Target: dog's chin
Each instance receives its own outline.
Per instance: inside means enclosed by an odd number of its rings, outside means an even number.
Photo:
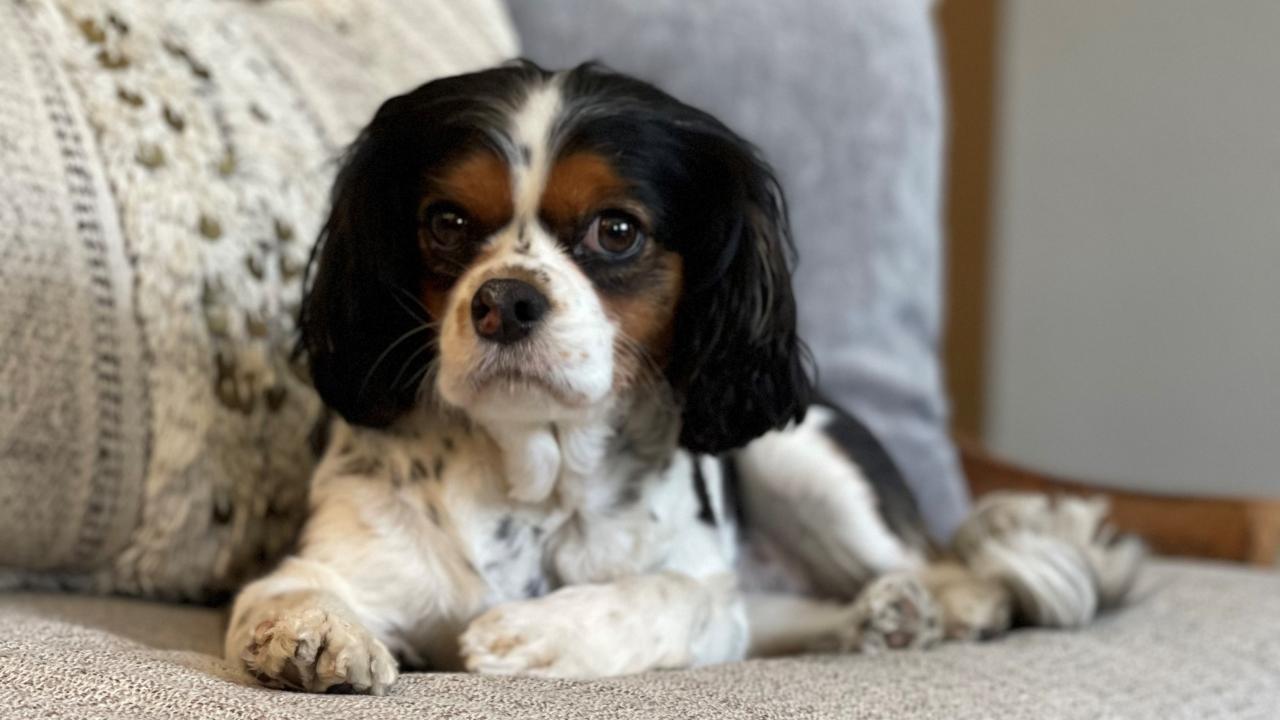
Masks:
[[[506,369],[499,371],[471,371],[454,382],[441,384],[440,392],[448,402],[478,421],[537,423],[576,420],[591,415],[604,399],[603,395],[590,388],[577,387],[561,378],[543,373],[536,373],[521,369]]]

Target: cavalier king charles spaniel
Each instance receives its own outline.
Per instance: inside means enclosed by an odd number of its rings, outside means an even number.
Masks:
[[[987,638],[1016,624],[1076,627],[1126,595],[1139,563],[1141,547],[1108,531],[1101,502],[1013,494],[985,498],[947,547],[928,542],[912,496],[885,450],[857,419],[816,398],[796,328],[787,211],[778,182],[753,147],[713,117],[633,78],[590,64],[559,73],[521,60],[481,72],[436,80],[385,102],[346,154],[308,273],[299,340],[316,389],[336,416],[310,489],[310,513],[295,554],[238,596],[226,639],[226,656],[267,686],[319,692],[386,692],[402,667],[587,679],[785,653],[927,647],[942,640]]]

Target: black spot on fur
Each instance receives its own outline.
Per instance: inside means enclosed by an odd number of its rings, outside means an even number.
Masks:
[[[455,448],[455,444],[451,436],[445,436],[443,439],[443,447],[446,452],[453,452]]]
[[[500,541],[505,541],[510,540],[513,534],[514,524],[512,519],[509,515],[502,518],[497,527],[495,534],[495,538]]]
[[[614,502],[614,510],[621,510],[635,504],[641,498],[642,492],[642,488],[639,482],[628,481],[620,490]]]
[[[536,577],[530,579],[525,585],[523,589],[523,594],[525,598],[534,598],[539,597],[546,593],[548,589],[545,579],[540,577]]]
[[[527,167],[531,164],[531,148],[526,144],[521,144],[519,148],[522,163]]]
[[[445,467],[445,463],[443,458],[437,457],[434,462],[432,470],[433,472],[433,479],[440,482],[443,478],[443,474]]]
[[[520,229],[515,251],[519,254],[524,255],[529,253],[531,245],[527,237],[526,228],[523,224]]]
[[[426,478],[427,474],[427,469],[424,463],[418,459],[414,459],[411,464],[410,469],[410,477],[412,481],[419,482]]]

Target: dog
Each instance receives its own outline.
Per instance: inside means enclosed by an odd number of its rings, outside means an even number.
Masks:
[[[299,342],[318,393],[336,416],[310,490],[310,512],[295,554],[237,595],[226,638],[226,656],[266,686],[316,692],[387,692],[402,667],[587,679],[787,653],[922,648],[946,639],[983,639],[1021,624],[1072,628],[1125,597],[1139,566],[1141,547],[1108,531],[1103,504],[1092,501],[1009,494],[983,500],[947,548],[930,544],[911,494],[884,448],[857,419],[818,398],[798,332],[790,275],[793,250],[783,193],[760,153],[721,122],[643,82],[592,63],[557,73],[517,60],[497,68],[436,80],[385,102],[345,156],[307,273]]]

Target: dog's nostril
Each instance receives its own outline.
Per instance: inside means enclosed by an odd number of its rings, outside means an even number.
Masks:
[[[484,298],[482,293],[477,292],[472,301],[471,306],[472,319],[477,322],[481,320],[493,310],[489,302]]]
[[[536,312],[532,303],[524,300],[515,302],[514,311],[515,318],[522,323],[530,323],[538,320],[540,314]]]

